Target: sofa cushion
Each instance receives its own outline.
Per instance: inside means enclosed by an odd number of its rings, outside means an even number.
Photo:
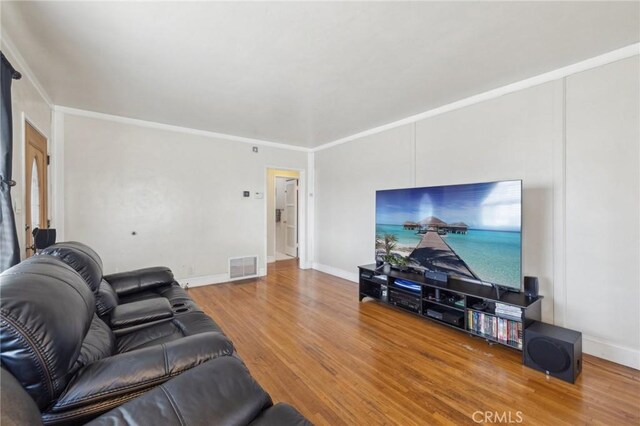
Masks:
[[[173,322],[183,333],[185,335],[191,335],[209,331],[215,331],[222,332],[221,328],[218,325],[212,318],[200,311],[195,311],[191,310],[190,312],[179,314],[174,317]],[[193,304],[196,307],[197,309],[197,305]]]
[[[208,360],[233,354],[234,348],[230,340],[220,333],[204,333],[194,336],[190,336],[180,340],[102,359],[87,366],[79,371],[67,388],[50,410],[52,413],[59,412],[127,394],[136,390],[149,388],[165,381]]]
[[[159,344],[166,343],[179,339],[185,336],[179,328],[171,321],[156,324],[116,337],[116,349],[118,353],[123,353]]]
[[[104,278],[113,288],[118,296],[125,296],[125,295],[153,289],[160,286],[171,285],[174,281],[174,276],[170,269],[166,267],[152,267],[107,275]]]
[[[148,424],[204,426],[215,425],[247,425],[263,410],[272,405],[271,398],[251,376],[242,362],[234,357],[222,357],[207,362],[161,385],[142,396],[111,411],[92,421],[89,425],[139,425]]]
[[[122,353],[146,347],[169,342],[188,336],[211,331],[218,332],[222,332],[214,321],[202,312],[193,312],[173,317],[170,321],[156,324],[116,337],[117,352]]]
[[[108,357],[115,353],[115,336],[107,325],[95,315],[94,316],[90,328],[82,344],[79,356],[71,370],[71,373],[74,373],[83,367],[103,358]]]
[[[172,283],[174,284],[157,287],[153,289],[125,295],[120,297],[119,298],[121,304],[154,298],[162,297],[168,299],[172,305],[175,303],[187,300],[191,300],[191,298],[185,290],[176,283]]]

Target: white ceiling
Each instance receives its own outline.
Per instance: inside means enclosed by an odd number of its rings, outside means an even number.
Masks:
[[[475,2],[279,3],[263,2],[235,3],[187,2],[2,2],[2,25],[55,104],[215,132],[311,147],[365,130],[638,42],[640,38],[639,2]]]

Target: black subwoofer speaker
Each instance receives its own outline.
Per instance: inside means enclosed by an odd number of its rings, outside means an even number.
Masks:
[[[568,382],[574,383],[582,368],[582,334],[576,331],[540,322],[535,322],[524,330],[523,363],[527,366]]]

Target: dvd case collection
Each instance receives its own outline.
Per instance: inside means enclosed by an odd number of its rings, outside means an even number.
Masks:
[[[521,322],[499,317],[481,312],[468,310],[468,328],[469,330],[495,340],[522,349],[522,324]]]
[[[495,314],[500,317],[511,319],[520,320],[522,317],[522,309],[516,306],[509,305],[501,303],[495,303]]]

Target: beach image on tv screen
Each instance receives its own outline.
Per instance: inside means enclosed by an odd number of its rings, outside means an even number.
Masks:
[[[521,274],[521,181],[511,181],[377,191],[376,196],[376,259],[443,272],[453,275],[508,287],[520,288]]]

